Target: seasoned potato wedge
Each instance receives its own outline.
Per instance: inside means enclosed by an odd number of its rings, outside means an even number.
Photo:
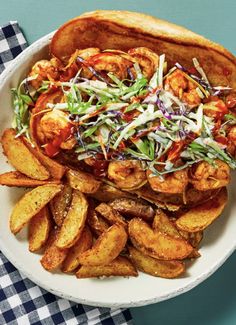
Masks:
[[[52,179],[44,180],[38,180],[30,178],[23,174],[17,171],[10,171],[12,172],[7,172],[3,174],[0,175],[0,185],[5,185],[11,187],[35,187],[47,184],[60,184],[60,180],[50,180]]]
[[[58,230],[53,229],[49,236],[49,237],[46,249],[40,261],[42,266],[48,271],[52,271],[56,269],[61,266],[62,263],[66,257],[68,252],[68,249],[59,249],[56,245],[58,233]]]
[[[195,258],[200,256],[200,253],[194,248],[198,246],[194,246],[193,243],[196,243],[198,236],[196,236],[196,242],[194,237],[194,235],[199,233],[192,233],[182,232],[178,231],[175,225],[162,210],[158,209],[154,218],[152,227],[155,231],[159,231],[170,236],[171,237],[184,239],[189,242],[189,243],[194,249],[193,250],[187,258]]]
[[[127,223],[125,219],[115,210],[107,204],[105,203],[101,203],[95,208],[96,212],[100,213],[108,222],[111,225],[116,223],[120,224],[125,227],[127,227]]]
[[[87,222],[91,229],[93,233],[97,236],[99,236],[105,231],[109,228],[109,224],[101,217],[95,212],[97,211],[94,211],[88,215]]]
[[[103,233],[97,240],[92,248],[86,251],[80,255],[80,262],[82,265],[93,266],[105,265],[108,264],[118,256],[125,246],[127,241],[127,234],[123,226],[119,224],[114,224]]]
[[[80,262],[79,255],[85,251],[91,248],[93,241],[92,235],[91,232],[87,226],[85,226],[78,241],[69,249],[66,259],[64,260],[62,265],[61,270],[66,273],[70,273],[72,272],[79,266]]]
[[[60,192],[62,187],[61,185],[52,184],[48,185],[40,186],[23,195],[20,200],[16,203],[15,207],[14,207],[10,217],[10,229],[13,234],[15,234],[19,232],[27,222],[41,210],[56,194]]]
[[[25,145],[21,138],[21,137],[16,138],[16,133],[14,129],[6,129],[3,134],[1,140],[3,148],[4,153],[13,167],[20,172],[31,178],[38,180],[45,180],[49,178],[50,174],[48,171],[40,162],[31,152]]]
[[[60,248],[68,248],[74,245],[79,238],[83,230],[85,223],[87,215],[88,207],[88,203],[83,193],[77,190],[73,190],[72,196],[72,200],[70,208],[64,220],[58,236],[57,245]]]
[[[101,182],[95,179],[92,175],[81,171],[75,170],[70,169],[67,173],[67,176],[69,184],[73,189],[76,189],[82,192],[83,193],[89,194],[94,193],[97,191],[101,183]]]
[[[50,216],[49,211],[47,206],[46,206],[41,210],[32,218],[31,219],[29,223],[28,237],[29,245],[29,251],[34,252],[42,248],[46,242],[48,238],[49,233],[51,229],[51,225],[52,225]]]
[[[147,203],[140,202],[140,200],[127,198],[121,198],[113,200],[109,205],[114,209],[123,215],[133,217],[138,217],[143,219],[147,221],[152,221],[155,213],[153,208],[151,206],[146,204]]]
[[[191,245],[184,240],[180,238],[175,238],[170,236],[154,230],[145,222],[141,219],[137,218],[133,218],[129,223],[129,233],[131,241],[136,248],[145,254],[158,259],[169,260],[180,260],[185,258],[191,253],[193,249]]]
[[[50,209],[52,213],[55,223],[60,227],[62,224],[66,216],[69,209],[70,204],[72,199],[72,188],[67,184],[65,184],[62,189],[50,202]]]
[[[89,278],[100,277],[107,276],[105,277],[116,276],[137,276],[138,274],[135,268],[129,260],[128,258],[120,256],[118,256],[118,257],[108,264],[107,265],[97,266],[86,266],[84,265],[80,267],[76,274],[77,278]]]
[[[177,219],[176,224],[179,229],[184,230],[188,232],[198,232],[203,230],[211,224],[216,218],[220,216],[227,202],[227,188],[222,188],[218,195],[214,198],[208,201],[189,210],[181,215],[179,219]]]
[[[131,260],[138,270],[156,277],[169,278],[175,278],[182,274],[185,270],[185,266],[183,262],[179,261],[164,261],[158,260],[154,258],[144,254],[135,248],[131,246],[129,246],[129,252]]]
[[[152,227],[154,230],[159,231],[172,237],[178,238],[182,238],[180,234],[176,228],[174,224],[168,217],[161,209],[158,209],[156,212],[153,222]]]
[[[63,176],[65,173],[67,169],[66,167],[60,164],[54,160],[43,154],[43,153],[37,145],[36,143],[34,147],[28,142],[29,141],[25,138],[23,138],[24,143],[27,147],[32,153],[41,163],[49,172],[52,178],[60,180]]]
[[[90,195],[99,201],[106,202],[107,202],[120,198],[132,198],[136,196],[126,192],[122,191],[119,189],[115,187],[105,183],[102,183],[98,189],[95,193],[94,193]]]

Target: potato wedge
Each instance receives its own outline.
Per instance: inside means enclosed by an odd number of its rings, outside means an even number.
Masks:
[[[48,207],[44,206],[33,218],[32,217],[29,223],[28,237],[29,245],[29,251],[33,252],[37,251],[43,247],[47,240],[51,229],[52,224]]]
[[[120,198],[114,200],[110,203],[108,204],[116,211],[117,211],[123,215],[133,217],[138,217],[143,219],[147,221],[152,221],[155,214],[154,209],[149,205],[139,201],[141,200],[126,198]]]
[[[128,238],[127,234],[123,226],[119,224],[114,224],[103,233],[97,240],[92,248],[86,251],[80,255],[80,262],[82,265],[93,266],[105,265],[110,263],[112,261],[118,256],[125,246]]]
[[[72,188],[67,184],[65,184],[62,189],[49,203],[51,212],[52,212],[53,218],[57,226],[61,227],[62,224],[68,212],[70,204],[71,204],[72,196]]]
[[[66,258],[63,262],[61,268],[62,271],[66,273],[70,273],[72,272],[79,266],[80,262],[79,255],[85,251],[91,248],[93,242],[93,238],[91,232],[87,226],[85,226],[78,241],[70,248]]]
[[[43,154],[43,153],[37,145],[36,143],[34,147],[33,147],[26,138],[23,138],[24,143],[27,147],[32,153],[41,163],[49,172],[52,178],[55,179],[60,180],[63,176],[65,173],[67,169],[66,167],[60,164],[54,160]]]
[[[131,260],[138,270],[156,277],[169,278],[175,278],[182,274],[185,270],[185,266],[183,262],[179,261],[164,261],[158,260],[152,257],[145,255],[141,252],[135,248],[131,246],[128,247]]]
[[[49,237],[46,249],[40,261],[41,264],[44,268],[45,269],[49,271],[53,271],[61,266],[62,263],[66,257],[68,252],[68,249],[59,249],[56,245],[58,235],[59,231],[54,229],[53,229],[49,236]]]
[[[15,207],[14,207],[10,217],[10,229],[13,234],[15,234],[19,232],[27,222],[41,210],[55,195],[61,191],[62,187],[61,185],[52,184],[48,185],[43,185],[38,187],[23,195],[20,200],[16,203]]]
[[[12,172],[7,172],[3,174],[0,175],[0,185],[5,185],[11,187],[35,187],[47,184],[60,184],[60,180],[50,180],[52,179],[44,180],[38,180],[30,178],[23,174],[17,171],[10,171]]]
[[[159,259],[168,260],[180,260],[185,258],[191,253],[193,249],[191,245],[184,240],[180,238],[175,238],[170,236],[154,230],[145,222],[141,219],[137,218],[133,218],[129,223],[129,233],[131,241],[136,248],[146,255]]]
[[[195,242],[194,238],[192,238],[196,236],[190,236],[196,234],[194,233],[189,233],[181,231],[181,232],[178,231],[174,223],[170,219],[162,210],[158,209],[154,218],[152,227],[155,231],[159,231],[170,236],[171,237],[177,238],[184,239],[194,248],[193,250],[187,258],[195,258],[200,256],[200,254],[197,250],[193,244]]]
[[[120,224],[125,227],[127,227],[127,223],[125,219],[115,210],[107,204],[105,203],[100,203],[95,209],[95,211],[101,214],[108,222],[111,225],[116,223]]]
[[[31,178],[39,180],[45,180],[49,178],[50,174],[48,171],[40,162],[31,152],[25,145],[21,137],[16,137],[16,133],[14,129],[6,129],[3,134],[1,140],[3,148],[4,153],[13,167],[20,172]]]
[[[99,236],[105,231],[109,228],[109,224],[101,217],[97,215],[96,211],[94,211],[88,215],[87,222],[91,229],[93,233],[97,236]]]
[[[118,256],[118,257],[108,264],[107,265],[97,266],[86,266],[84,265],[80,267],[76,274],[77,279],[78,278],[92,278],[97,277],[124,276],[137,276],[138,274],[135,268],[128,258],[120,256]]]
[[[57,245],[60,248],[68,248],[74,245],[79,238],[83,230],[86,220],[88,207],[88,203],[83,193],[74,189],[72,195],[72,200],[70,208],[64,220],[58,236]]]
[[[189,210],[181,215],[179,219],[177,219],[176,224],[178,229],[184,230],[188,232],[198,232],[203,230],[211,224],[216,218],[220,216],[227,202],[227,188],[222,188],[218,195],[212,199],[208,201]]]
[[[182,237],[178,231],[175,226],[165,213],[160,209],[159,208],[156,212],[153,222],[152,227],[154,230],[159,231],[172,237],[177,238],[182,238]]]
[[[120,198],[133,198],[136,196],[126,192],[122,191],[119,189],[118,189],[115,187],[105,183],[102,183],[98,189],[95,193],[91,194],[91,196],[99,201],[106,202],[107,202]]]
[[[67,173],[67,177],[69,184],[72,188],[80,191],[83,193],[89,194],[94,193],[97,191],[101,183],[101,182],[95,179],[92,175],[81,171],[75,170],[70,169]]]

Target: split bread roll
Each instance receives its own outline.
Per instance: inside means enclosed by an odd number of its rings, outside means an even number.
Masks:
[[[131,48],[143,46],[151,49],[158,54],[165,53],[167,62],[171,66],[178,62],[186,68],[192,67],[192,60],[195,56],[203,68],[211,84],[216,85],[236,87],[236,58],[222,46],[211,41],[183,27],[153,17],[145,14],[126,11],[99,10],[84,14],[69,21],[62,25],[54,35],[50,47],[51,54],[65,62],[76,49],[82,49],[90,47],[98,47],[102,50],[109,49],[117,49],[125,51]]]

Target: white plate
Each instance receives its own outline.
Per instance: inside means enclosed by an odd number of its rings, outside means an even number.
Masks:
[[[206,231],[200,252],[202,256],[193,263],[190,263],[184,276],[180,278],[171,280],[152,277],[141,273],[137,278],[88,279],[78,280],[73,276],[57,273],[53,274],[45,271],[39,263],[40,255],[29,253],[26,232],[25,230],[15,237],[10,232],[8,223],[10,211],[12,207],[24,190],[14,188],[0,187],[1,208],[0,231],[0,249],[13,264],[30,279],[40,286],[57,295],[70,300],[81,303],[98,306],[121,307],[129,307],[140,306],[157,302],[171,298],[189,290],[203,281],[219,268],[235,249],[236,245],[236,238],[235,234],[236,224],[236,220],[235,216],[236,210],[236,189],[230,188],[230,201],[227,208],[222,216]],[[25,77],[31,65],[39,59],[47,57],[48,53],[48,43],[53,34],[49,34],[39,40],[17,57],[9,68],[5,70],[0,79],[0,95],[1,109],[0,128],[2,133],[3,129],[11,125],[12,115],[11,95],[10,90],[12,87],[16,87],[20,80]],[[1,152],[0,161],[0,173],[10,170],[10,166],[6,163],[6,159]]]

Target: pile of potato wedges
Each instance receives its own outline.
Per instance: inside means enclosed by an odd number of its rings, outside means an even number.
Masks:
[[[17,137],[14,129],[5,129],[1,140],[4,152],[9,162],[16,170],[0,175],[0,185],[32,188],[21,197],[13,208],[10,218],[10,229],[13,234],[17,234],[23,227],[28,226],[29,251],[42,253],[41,264],[48,271],[54,271],[58,269],[66,273],[74,273],[77,278],[84,278],[110,276],[137,276],[139,271],[158,277],[169,278],[176,278],[185,272],[186,260],[199,257],[199,245],[202,238],[204,229],[220,216],[227,202],[227,189],[223,188],[200,195],[197,191],[190,188],[186,194],[185,204],[175,197],[160,193],[154,192],[149,188],[131,192],[122,191],[104,180],[97,179],[92,175],[80,170],[73,170],[44,155],[36,145],[32,146],[24,136]]]

